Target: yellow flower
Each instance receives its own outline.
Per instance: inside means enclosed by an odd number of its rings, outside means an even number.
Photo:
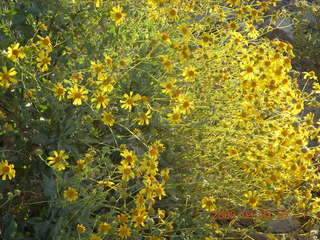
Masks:
[[[6,118],[6,114],[2,111],[0,109],[0,119],[2,119]]]
[[[240,74],[246,79],[251,80],[254,78],[255,78],[255,74],[257,70],[256,67],[255,67],[253,62],[246,62],[241,66],[243,70],[244,71]]]
[[[40,39],[37,43],[39,46],[40,44],[40,47],[48,51],[49,52],[53,51],[52,50],[52,46],[50,38],[48,36],[43,38],[44,37],[42,37],[39,35],[36,36]]]
[[[96,183],[106,186],[104,187],[108,187],[111,188],[116,189],[115,183],[111,181],[105,181],[101,180]]]
[[[165,55],[160,55],[159,57],[162,62],[164,70],[168,72],[171,72],[173,69],[173,64],[172,60],[171,60]]]
[[[119,171],[122,175],[122,180],[126,181],[127,182],[131,179],[129,178],[134,178],[135,176],[134,172],[132,171],[131,166],[127,165],[129,164],[124,163],[120,166],[119,167]]]
[[[148,154],[149,155],[151,159],[157,159],[160,153],[160,152],[164,150],[164,148],[163,144],[159,141],[155,141],[150,147],[149,145]]]
[[[77,82],[83,79],[83,75],[80,73],[73,73],[70,78],[70,79],[72,82],[73,83],[79,83]]]
[[[202,34],[199,41],[199,44],[204,47],[207,46],[209,46],[213,41],[213,36],[210,34],[206,32]]]
[[[165,217],[165,210],[160,210],[162,209],[158,208],[157,213],[158,216],[162,221]]]
[[[138,125],[149,125],[150,121],[149,120],[151,117],[151,110],[149,109],[148,111],[137,118],[136,119],[137,123],[138,121]]]
[[[235,6],[239,6],[241,4],[241,0],[229,0],[225,1],[228,2],[226,3],[233,7]]]
[[[141,96],[141,99],[143,103],[144,104],[148,106],[150,102],[150,97],[146,96]]]
[[[37,91],[34,89],[30,89],[26,91],[24,95],[24,98],[32,98],[34,93]]]
[[[115,121],[113,116],[112,113],[104,112],[102,114],[102,120],[104,124],[109,126],[113,126]]]
[[[121,58],[119,61],[119,65],[120,67],[124,67],[128,65],[128,64],[131,60],[132,59],[125,58]]]
[[[133,152],[126,149],[120,154],[123,158],[125,159],[121,161],[122,164],[126,164],[129,165],[134,166],[135,162],[137,158],[135,154]]]
[[[106,73],[102,73],[98,75],[98,78],[96,83],[98,84],[101,91],[104,92],[111,92],[113,89],[114,88],[113,85],[116,81],[115,79],[111,77],[107,74]]]
[[[64,191],[64,198],[69,201],[74,201],[78,199],[78,193],[76,189],[69,187],[68,189]]]
[[[48,70],[48,65],[50,65],[51,61],[51,57],[49,57],[47,52],[43,51],[42,50],[39,54],[39,55],[36,59],[38,63],[37,62],[37,67],[40,68],[41,72],[44,72]]]
[[[89,239],[90,240],[102,240],[101,237],[100,237],[96,235],[92,235]]]
[[[17,61],[20,57],[21,59],[25,57],[27,55],[24,52],[22,47],[19,47],[20,44],[18,43],[14,43],[16,44],[12,44],[9,48],[8,46],[7,58],[8,58],[13,61],[15,61],[13,62]]]
[[[147,217],[146,214],[145,210],[143,209],[144,210],[139,210],[135,211],[134,215],[133,213],[132,221],[135,222],[135,227],[139,228],[139,227],[143,226],[141,227],[145,226],[144,222]]]
[[[1,179],[5,181],[8,176],[9,181],[10,180],[15,177],[15,173],[14,166],[13,164],[9,164],[7,160],[0,162],[0,176],[2,175]]]
[[[183,25],[182,25],[178,27],[180,28],[179,29],[181,33],[184,37],[188,37],[191,36],[191,32],[189,28],[187,26]]]
[[[188,80],[194,80],[198,74],[198,73],[194,67],[192,66],[188,66],[190,67],[185,67],[184,72],[183,70],[182,76],[186,78]]]
[[[117,216],[118,221],[121,223],[127,223],[128,221],[128,216],[125,214],[121,214]]]
[[[298,114],[302,111],[304,107],[304,103],[303,100],[299,99],[299,101],[296,101],[297,100],[293,99],[292,103],[293,101],[292,108],[293,106],[292,113],[296,115],[297,114]]]
[[[238,22],[233,21],[229,23],[228,26],[231,30],[236,31],[239,27],[240,26],[236,23]]]
[[[122,24],[123,24],[126,14],[122,12],[123,10],[123,8],[119,6],[115,7],[113,7],[111,12],[110,13],[111,18],[116,24],[118,26]]]
[[[77,224],[77,231],[80,233],[82,233],[86,231],[86,227],[82,224]]]
[[[247,199],[243,201],[245,202],[244,203],[250,204],[249,205],[253,208],[255,208],[258,203],[258,198],[257,194],[251,191],[250,191],[246,193],[245,192],[244,197]]]
[[[78,160],[77,161],[77,168],[80,170],[82,170],[86,168],[87,167],[86,162],[84,159],[80,159]]]
[[[161,201],[162,197],[162,196],[166,196],[166,194],[164,190],[164,189],[161,184],[159,184],[153,187],[155,188],[153,189],[155,194],[156,194],[156,198],[157,196]]]
[[[206,237],[205,240],[218,240],[218,238],[213,237],[209,236],[211,237]]]
[[[12,68],[9,70],[8,71],[7,67],[2,67],[2,72],[0,72],[0,85],[6,88],[7,88],[12,84],[16,84],[17,82],[17,81],[14,77],[17,73],[14,68]]]
[[[65,170],[65,166],[67,165],[66,159],[70,158],[68,157],[70,156],[66,155],[64,150],[58,151],[60,152],[54,151],[52,152],[53,156],[46,158],[49,160],[48,165],[55,169],[59,171]]]
[[[73,104],[74,105],[81,105],[83,100],[87,99],[86,93],[87,95],[88,91],[88,90],[84,89],[86,88],[82,86],[80,88],[78,85],[74,85],[72,89],[71,87],[69,90],[69,93],[68,98],[71,99],[71,98],[74,99]]]
[[[161,169],[161,175],[164,181],[168,181],[170,179],[169,172],[171,170],[167,169],[163,169],[162,171]]]
[[[194,109],[193,103],[187,98],[185,97],[183,98],[181,98],[180,101],[179,109],[182,114],[189,114],[192,109]]]
[[[10,123],[7,123],[7,122],[3,124],[3,129],[7,131],[13,131],[14,129],[14,125]]]
[[[278,238],[271,233],[270,233],[265,236],[267,236],[267,240],[280,240]]]
[[[237,46],[241,46],[240,42],[241,43],[243,43],[243,45],[246,45],[246,41],[241,33],[234,31],[231,34],[231,40],[232,40],[231,42],[235,44]]]
[[[128,94],[124,94],[124,96],[125,100],[120,100],[121,103],[123,103],[121,107],[122,108],[127,109],[130,113],[132,109],[132,107],[133,107],[137,105],[135,102],[141,99],[141,96],[139,94],[135,94],[133,97],[133,93],[132,90],[129,94],[128,96]]]
[[[61,83],[57,83],[53,88],[54,96],[58,98],[59,102],[60,101],[64,98],[65,94],[65,90],[66,91],[62,84]]]
[[[307,78],[315,80],[319,79],[318,78],[315,73],[314,71],[309,71],[311,72],[303,72],[304,76],[303,79],[307,79]]]
[[[167,12],[169,16],[171,19],[176,20],[178,19],[178,14],[177,10],[173,8],[169,8],[168,10],[167,8]]]
[[[170,96],[171,95],[173,94],[173,91],[175,88],[176,79],[171,79],[165,82],[160,84],[160,85],[163,89],[162,92]]]
[[[102,0],[95,0],[95,7],[98,8],[101,6]]]
[[[108,234],[111,228],[111,225],[109,223],[105,222],[101,222],[98,227],[98,232],[102,234]]]
[[[119,229],[118,235],[123,239],[125,239],[129,237],[130,235],[131,237],[131,232],[130,228],[126,225],[121,225]]]
[[[113,63],[113,59],[105,53],[104,55],[104,59],[105,63],[106,63],[110,66],[108,67],[112,67]]]
[[[215,200],[211,197],[204,197],[201,202],[201,203],[202,209],[203,207],[206,211],[210,212],[213,212],[216,208],[215,204]]]
[[[46,25],[42,22],[38,22],[39,26],[39,30],[40,29],[44,31],[48,31],[48,29],[47,25]]]
[[[180,52],[179,57],[180,61],[184,62],[188,60],[192,57],[192,52],[189,46],[185,44],[182,44],[180,48]]]
[[[181,117],[180,110],[178,108],[174,108],[172,113],[167,114],[168,119],[171,124],[176,124],[180,122],[181,121]]]
[[[134,199],[136,207],[140,209],[144,209],[145,207],[146,201],[143,195],[144,194],[140,194],[140,193],[135,196],[135,201]]]
[[[320,84],[318,82],[314,82],[312,87],[314,91],[316,94],[320,94]]]
[[[103,84],[100,86],[100,90],[104,92],[110,92],[114,89],[113,85],[109,83],[110,84]]]
[[[98,75],[98,76],[103,72],[104,68],[103,64],[98,60],[99,61],[90,61],[90,68],[92,72],[93,77],[94,76]]]
[[[161,33],[159,32],[158,34],[159,36],[162,40],[163,41],[166,43],[170,44],[171,42],[169,34],[165,33]]]
[[[109,101],[108,97],[103,92],[99,92],[97,93],[96,93],[94,98],[92,98],[91,102],[97,102],[96,105],[96,109],[98,109],[99,110],[102,106],[102,108],[106,108],[107,105]]]
[[[245,23],[246,27],[248,34],[247,32],[248,37],[252,39],[256,39],[259,35],[260,34],[258,30],[256,30],[255,26],[251,24],[247,23]]]

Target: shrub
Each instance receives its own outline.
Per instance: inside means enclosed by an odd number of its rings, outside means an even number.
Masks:
[[[313,161],[319,153],[319,147],[307,148],[308,139],[317,137],[319,130],[313,126],[313,115],[301,119],[297,116],[306,104],[317,104],[313,95],[307,96],[298,90],[296,77],[292,75],[293,45],[277,40],[270,41],[262,37],[271,27],[258,28],[265,17],[265,12],[276,2],[224,1],[144,1],[140,2],[120,1],[116,3],[99,0],[90,1],[80,0],[72,1],[61,0],[57,1],[27,1],[20,3],[9,1],[4,2],[1,36],[3,53],[1,57],[2,71],[0,75],[1,94],[2,140],[0,173],[2,178],[0,189],[4,197],[0,203],[0,207],[9,210],[1,214],[4,239],[175,239],[213,238],[226,235],[231,228],[221,228],[211,219],[215,209],[236,210],[243,207],[268,209],[284,205],[294,214],[305,209],[312,217],[317,212],[319,199],[312,199],[312,191],[318,191],[318,173]],[[240,229],[243,235],[249,229]],[[305,77],[314,78],[309,72]]]

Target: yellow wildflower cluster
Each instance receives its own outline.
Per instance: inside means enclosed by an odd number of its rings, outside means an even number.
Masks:
[[[51,41],[49,37],[42,37],[39,35],[37,35],[38,41],[30,46],[26,45],[27,46],[21,46],[20,43],[14,43],[9,46],[6,52],[6,57],[14,63],[17,64],[21,60],[26,58],[26,51],[32,48],[37,52],[35,59],[36,65],[40,70],[42,72],[48,71],[48,67],[51,62],[51,58],[49,55],[53,49]],[[16,74],[18,73],[15,67],[2,66],[1,68],[2,72],[0,72],[0,86],[8,88],[12,85],[17,84]]]
[[[209,171],[203,186],[208,191],[206,183],[209,182],[211,191],[219,192],[219,199],[236,199],[239,194],[243,196],[238,205],[246,204],[252,208],[260,207],[264,202],[273,201],[275,207],[294,196],[296,201],[291,201],[293,209],[305,210],[312,201],[309,184],[316,184],[319,180],[319,175],[313,165],[313,160],[320,152],[319,147],[308,147],[309,140],[315,139],[319,134],[319,129],[314,126],[314,116],[309,114],[303,118],[300,117],[304,106],[315,102],[313,98],[307,98],[297,87],[297,78],[290,74],[292,70],[291,60],[294,56],[292,45],[277,39],[273,40],[261,39],[258,44],[251,41],[263,34],[263,30],[252,30],[248,35],[249,22],[247,28],[235,30],[236,26],[228,27],[224,34],[202,34],[200,42],[196,39],[188,38],[189,45],[196,42],[202,47],[192,49],[185,47],[186,52],[180,60],[183,65],[182,78],[170,79],[161,84],[162,92],[179,103],[170,116],[171,119],[179,119],[179,114],[189,114],[188,107],[192,109],[193,104],[199,106],[189,118],[195,127],[187,133],[192,136],[187,138],[189,150],[179,155],[183,159],[199,159],[196,164]],[[184,97],[175,95],[176,87],[182,83],[189,84],[188,94],[194,98],[192,104],[183,101]],[[201,202],[202,207],[210,212],[215,211],[215,195],[211,197],[204,197]],[[174,60],[174,56],[178,56],[181,51],[181,46],[171,55],[167,54],[165,58]],[[305,73],[305,78],[316,80],[314,72]],[[314,93],[318,93],[318,84],[314,83]],[[246,184],[241,186],[242,177],[246,177]],[[230,2],[230,6],[238,6],[237,1]],[[185,37],[181,36],[180,42],[185,41]],[[190,183],[198,180],[191,178]],[[222,49],[221,42],[226,42]],[[181,135],[185,131],[181,128]]]
[[[0,86],[7,88],[16,84],[18,72],[24,89],[15,88],[9,94],[20,94],[24,103],[12,112],[15,122],[8,121],[2,125],[5,131],[22,130],[20,142],[26,144],[32,141],[32,148],[57,149],[45,157],[55,178],[43,180],[48,185],[55,183],[59,191],[49,190],[44,194],[63,199],[51,205],[65,209],[61,221],[72,222],[79,238],[92,240],[137,238],[155,240],[161,240],[187,231],[186,238],[195,239],[195,233],[185,223],[206,229],[208,216],[221,207],[233,208],[246,206],[255,209],[266,203],[275,208],[286,202],[294,210],[308,210],[313,214],[319,211],[319,199],[314,199],[312,193],[320,189],[320,176],[315,166],[320,148],[310,146],[309,141],[319,138],[320,130],[314,125],[315,115],[302,113],[306,106],[317,105],[316,97],[320,92],[320,87],[314,72],[304,72],[303,81],[313,81],[313,90],[308,96],[298,88],[298,79],[292,68],[293,46],[277,39],[271,40],[262,37],[272,26],[261,27],[267,13],[276,1],[244,1],[240,0],[196,1],[152,0],[138,1],[132,6],[126,1],[111,2],[99,0],[73,0],[71,4],[65,3],[72,11],[81,9],[84,33],[76,32],[77,20],[71,22],[70,47],[63,47],[63,61],[54,58],[55,66],[47,73],[55,55],[53,49],[61,48],[64,42],[56,43],[55,34],[37,35],[36,42],[30,47],[14,43],[6,51],[6,62],[0,71]],[[0,163],[0,176],[2,180],[15,178],[14,165],[5,161]],[[221,234],[218,224],[210,224],[211,235],[203,239],[215,239],[212,234]],[[38,149],[27,155],[28,163],[35,157],[43,159]],[[20,118],[24,120],[32,118],[27,124],[19,123]],[[47,27],[41,26],[39,31],[48,31]],[[1,110],[1,117],[8,118]],[[165,146],[170,149],[164,155]],[[57,132],[48,134],[47,129]]]
[[[39,40],[36,42],[35,46],[38,53],[38,55],[36,59],[37,63],[37,66],[40,70],[42,72],[48,71],[48,67],[51,63],[52,58],[48,55],[52,52],[53,48],[51,41],[51,40],[48,36],[44,37],[43,37],[39,35],[37,36]]]

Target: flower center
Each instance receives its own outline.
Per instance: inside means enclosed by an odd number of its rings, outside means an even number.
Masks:
[[[187,101],[185,101],[184,103],[183,101],[183,106],[184,108],[188,108],[190,105],[191,104]]]
[[[195,75],[195,72],[191,70],[189,72],[188,70],[188,74],[191,78],[192,77]]]
[[[124,168],[124,174],[127,175],[131,174],[131,169],[129,168]]]
[[[248,73],[252,73],[253,71],[253,67],[249,66],[249,68],[248,66],[246,70]]]
[[[42,63],[45,64],[49,64],[50,63],[50,59],[47,57],[46,57],[42,59]]]
[[[50,40],[46,38],[44,39],[42,40],[44,41],[42,41],[44,45],[48,45],[47,46],[50,44]]]
[[[165,41],[169,39],[169,36],[166,34],[162,34],[162,39]]]
[[[99,96],[97,99],[97,101],[102,103],[103,102],[105,101],[105,97],[103,96]]]
[[[127,102],[128,105],[133,105],[134,101],[132,99],[128,99]]]
[[[4,166],[2,169],[2,171],[6,174],[8,174],[10,171],[10,167],[8,166]]]
[[[13,50],[12,51],[12,55],[15,55],[17,58],[19,54],[19,50],[15,49]]]
[[[177,121],[178,120],[180,119],[180,115],[177,113],[173,115],[173,119]]]
[[[58,87],[57,92],[59,95],[63,95],[64,93],[64,89],[63,88],[59,88]]]
[[[79,92],[75,92],[77,93],[74,93],[74,98],[78,98],[81,99],[83,95]]]
[[[132,156],[127,156],[126,159],[130,164],[131,162],[132,164],[133,160]]]
[[[9,81],[10,79],[10,77],[8,73],[3,73],[2,78],[4,79],[2,80]]]
[[[122,13],[118,12],[116,13],[115,14],[115,18],[119,20],[122,18]]]

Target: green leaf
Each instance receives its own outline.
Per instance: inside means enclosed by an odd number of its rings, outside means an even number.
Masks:
[[[4,232],[3,235],[4,238],[3,239],[11,240],[15,239],[15,236],[17,232],[17,224],[14,218],[15,217],[10,216],[10,218],[11,218],[9,223],[7,227],[6,227]]]
[[[47,143],[48,141],[48,137],[44,134],[40,132],[32,136],[32,142],[36,144],[42,145]]]
[[[43,175],[43,179],[42,183],[44,195],[49,198],[52,199],[56,198],[56,193],[57,195],[56,188],[56,181],[52,178],[48,177],[45,175]]]

